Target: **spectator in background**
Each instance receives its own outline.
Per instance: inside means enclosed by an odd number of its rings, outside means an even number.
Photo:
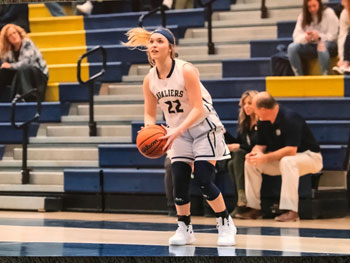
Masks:
[[[262,174],[271,175],[282,175],[282,181],[279,209],[286,211],[279,216],[275,217],[275,220],[284,222],[289,221],[295,221],[299,219],[298,212],[298,205],[299,197],[298,193],[299,181],[300,176],[312,173],[318,173],[322,168],[323,164],[319,146],[314,137],[309,127],[301,116],[294,112],[279,105],[273,97],[268,92],[259,92],[253,99],[253,105],[255,112],[259,118],[258,124],[257,143],[253,148],[251,152],[246,155],[245,168],[245,186],[247,202],[247,207],[252,208],[240,217],[244,219],[255,219],[261,216],[260,192],[262,183]]]
[[[242,213],[246,211],[246,206],[247,202],[245,193],[244,174],[244,169],[245,155],[251,151],[257,140],[257,118],[252,105],[252,101],[254,97],[258,92],[254,90],[250,91],[245,91],[242,95],[239,104],[240,107],[238,119],[238,140],[236,140],[226,132],[225,135],[225,140],[231,153],[231,159],[227,162],[227,167],[232,179],[235,184],[238,197],[237,204],[230,216],[239,218]]]
[[[28,34],[30,31],[28,16],[28,4],[1,4],[0,7],[0,30],[7,24],[14,24],[22,27]]]
[[[346,72],[350,73],[350,37],[349,33],[350,21],[349,17],[350,11],[350,0],[342,0],[342,4],[344,7],[343,11],[341,12],[339,24],[338,48],[338,56],[339,60],[337,64],[337,66],[333,67],[333,69],[336,73],[340,74],[344,74]]]
[[[175,0],[175,9],[179,9],[194,8],[194,0]]]
[[[60,4],[61,3],[55,2],[45,2],[45,5],[46,7],[49,11],[51,15],[56,17],[57,16],[65,16],[66,14],[64,10]]]
[[[0,57],[2,62],[0,72],[1,75],[2,93],[9,93],[10,100],[17,94],[23,95],[35,88],[38,90],[40,100],[44,100],[46,87],[48,79],[48,69],[45,61],[42,56],[41,52],[29,38],[23,28],[13,24],[8,24],[2,28],[0,35]],[[36,101],[38,97],[33,96],[26,99],[29,101]],[[10,84],[10,90],[3,89]]]
[[[336,42],[338,31],[339,20],[334,11],[330,8],[323,6],[321,0],[304,0],[302,14],[299,15],[297,21],[293,34],[293,42],[288,47],[288,56],[295,75],[304,75],[302,59],[307,59],[318,58],[320,65],[322,75],[327,75],[329,72],[330,53],[336,53],[337,46]]]

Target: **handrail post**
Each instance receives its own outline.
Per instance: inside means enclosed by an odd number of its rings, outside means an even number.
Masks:
[[[24,125],[22,129],[23,130],[22,135],[22,167],[21,172],[22,178],[21,180],[22,184],[28,184],[30,180],[30,171],[27,166],[27,154],[28,136],[28,125]]]
[[[265,0],[262,0],[261,5],[261,18],[268,18],[268,11],[266,5]]]
[[[207,4],[208,14],[208,54],[215,54],[215,46],[212,40],[212,2],[209,2],[208,6]]]
[[[94,80],[100,77],[105,73],[107,65],[107,59],[106,50],[101,46],[96,46],[96,47],[88,51],[80,57],[77,63],[77,77],[78,81],[81,85],[86,84],[88,85],[88,89],[89,109],[89,136],[97,136],[97,128],[96,123],[94,120],[94,97],[93,99],[94,93]],[[87,57],[93,53],[96,53],[97,51],[101,51],[102,59],[102,70],[91,77],[86,81],[81,80],[81,63],[84,58]]]
[[[166,19],[165,10],[165,6],[163,5],[161,5],[161,13],[162,25],[165,29],[166,25]]]
[[[161,5],[156,8],[152,10],[145,14],[143,14],[139,17],[138,24],[139,27],[143,27],[143,22],[144,18],[148,17],[158,12],[159,10],[161,13],[161,17],[162,25],[165,29],[166,25],[166,15],[165,10],[166,6],[162,5]]]

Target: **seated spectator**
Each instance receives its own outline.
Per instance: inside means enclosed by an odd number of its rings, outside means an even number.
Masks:
[[[175,0],[175,9],[179,9],[194,8],[194,0]]]
[[[304,59],[308,60],[309,59],[318,58],[320,64],[321,74],[326,75],[329,73],[329,68],[330,54],[336,53],[337,46],[336,41],[337,37],[339,20],[332,8],[324,7],[321,0],[304,0],[303,5],[303,12],[298,17],[296,25],[293,34],[293,42],[288,47],[288,56],[295,75],[304,75],[302,60]]]
[[[0,30],[7,24],[13,24],[17,25],[21,27],[28,33],[30,32],[28,16],[28,4],[0,4]]]
[[[350,74],[350,42],[349,27],[350,19],[349,21],[350,5],[350,0],[342,0],[342,4],[344,7],[343,11],[341,12],[339,24],[338,48],[338,56],[339,60],[337,64],[337,66],[333,67],[333,69],[336,73],[340,74],[344,74],[345,72],[349,72]]]
[[[43,58],[41,53],[31,40],[27,36],[23,28],[13,24],[9,24],[4,26],[0,34],[0,58],[2,62],[0,72],[1,76],[1,92],[8,96],[10,100],[17,94],[23,95],[35,88],[39,91],[39,100],[44,100],[46,87],[48,79],[48,70],[46,62]],[[37,101],[36,95],[32,97],[29,97],[25,100],[32,101]],[[10,85],[9,89],[6,88]]]
[[[46,7],[49,11],[51,15],[56,17],[59,16],[65,16],[66,14],[63,8],[60,3],[54,2],[46,2],[45,5]]]
[[[247,202],[247,207],[252,208],[248,211],[240,216],[244,219],[255,219],[261,217],[260,193],[262,182],[262,174],[274,176],[278,175],[282,175],[282,182],[279,209],[286,211],[274,219],[278,221],[295,221],[299,219],[298,210],[298,204],[299,198],[298,193],[299,177],[307,174],[319,172],[322,168],[322,156],[320,152],[320,148],[304,119],[296,113],[279,105],[269,93],[265,92],[259,92],[253,99],[253,106],[259,118],[258,124],[257,143],[253,148],[251,152],[246,155],[245,168],[245,186]]]
[[[235,142],[234,138],[229,138],[227,131],[225,134],[225,140],[229,149],[231,153],[231,159],[228,161],[227,166],[229,172],[232,178],[235,183],[236,189],[238,196],[237,204],[234,210],[230,216],[239,218],[241,213],[243,213],[245,210],[247,202],[245,193],[244,176],[244,169],[245,155],[251,151],[256,142],[257,126],[256,127],[257,120],[252,103],[252,99],[258,92],[254,90],[252,91],[247,91],[242,94],[239,104],[240,107],[238,121],[238,140]]]

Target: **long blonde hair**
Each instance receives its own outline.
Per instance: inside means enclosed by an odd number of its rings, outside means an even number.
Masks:
[[[19,34],[22,40],[25,38],[27,38],[27,35],[25,31],[22,27],[12,24],[6,24],[2,29],[0,35],[0,58],[3,59],[4,59],[4,55],[12,49],[12,46],[7,37],[7,32],[11,27],[15,29]]]
[[[139,27],[131,29],[126,33],[128,40],[126,43],[122,42],[123,46],[131,47],[132,49],[136,49],[147,52],[148,60],[151,66],[155,66],[155,62],[151,57],[147,49],[147,46],[149,43],[151,35],[157,30],[151,32],[146,30],[146,29]],[[177,57],[177,53],[175,51],[175,44],[171,44],[169,41],[170,56],[173,59]],[[172,32],[166,28],[162,28],[162,30],[165,30],[169,32],[173,38],[175,43],[175,38]]]
[[[249,133],[252,119],[250,115],[249,117],[245,112],[243,108],[244,103],[245,99],[249,97],[253,98],[257,93],[258,95],[258,91],[254,90],[247,90],[249,91],[245,91],[241,96],[239,104],[240,110],[239,108],[238,125],[238,132],[242,134],[247,134]],[[254,115],[256,114],[254,113],[253,113]]]

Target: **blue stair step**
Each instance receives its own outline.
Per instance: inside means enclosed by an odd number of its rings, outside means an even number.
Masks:
[[[281,21],[277,22],[277,38],[291,38],[293,34],[294,29],[296,24],[296,21]]]
[[[99,164],[101,168],[164,168],[164,157],[157,159],[148,159],[144,157],[139,153],[135,144],[121,145],[99,145]],[[346,145],[321,145],[321,151],[323,156],[324,166],[324,170],[344,170],[343,163],[345,158],[346,152]]]
[[[254,40],[250,41],[250,53],[252,58],[257,57],[270,57],[278,52],[276,48],[278,45],[282,44],[288,47],[289,44],[293,41],[291,37],[287,38],[283,38],[266,40]]]
[[[95,193],[99,193],[101,190],[101,182],[100,178],[101,170],[99,169],[65,169],[64,172],[64,191],[67,192],[74,192]]]
[[[130,64],[119,62],[121,61],[117,61],[113,62],[107,62],[106,66],[106,70],[99,80],[99,81],[104,82],[118,82],[122,81],[122,77],[123,75],[127,75],[129,70]],[[89,65],[89,75],[92,76],[101,71],[102,67],[102,63],[90,62]],[[101,58],[99,58],[98,61],[101,61]]]
[[[205,80],[201,81],[213,98],[240,98],[243,92],[249,90],[266,91],[266,84],[265,77],[244,77],[240,78],[234,77],[236,78],[228,78],[213,80]]]
[[[346,121],[320,120],[319,121],[315,120],[309,120],[307,122],[311,129],[317,141],[321,144],[340,144],[345,145],[348,139],[350,130],[350,120]],[[222,122],[225,128],[229,133],[235,137],[237,137],[237,132],[238,122],[231,120],[224,120]],[[141,128],[144,125],[143,122],[138,122],[134,121],[132,124],[132,142],[135,143],[136,139],[137,133]],[[165,125],[165,122],[164,122],[159,123]]]
[[[61,122],[61,116],[68,114],[69,106],[71,105],[65,104],[64,105],[59,102],[42,102],[42,108],[39,120],[41,122]],[[26,102],[22,103],[16,103],[16,111],[15,115],[16,117],[15,122],[23,122],[33,118],[37,110],[36,103],[32,102]],[[11,114],[11,103],[0,103],[0,122],[10,122]]]
[[[61,103],[66,102],[86,102],[89,100],[88,93],[88,86],[86,85],[81,85],[77,82],[75,83],[60,83],[59,86],[59,99]],[[101,82],[95,82],[94,87],[94,95],[98,95],[101,87]]]
[[[253,58],[251,59],[236,59],[224,60],[222,63],[222,72],[224,78],[231,77],[259,77],[272,75],[271,74],[270,58]]]
[[[118,168],[163,168],[164,164],[165,156],[157,159],[149,159],[140,154],[135,144],[120,144],[116,145],[98,145],[99,153],[99,166],[103,168],[109,168],[113,167]]]
[[[98,29],[105,29],[118,27],[137,27],[138,25],[139,17],[142,15],[147,13],[145,12],[132,12],[128,13],[120,13],[101,15],[88,16],[84,17],[84,22],[85,30]],[[173,10],[166,11],[166,21],[167,25],[177,25],[180,27],[203,27],[205,20],[205,13],[204,8],[195,8],[197,9]],[[143,22],[143,26],[161,26],[161,20],[160,11],[156,14],[145,18]]]
[[[282,99],[277,100],[280,104],[293,110],[297,112],[307,120],[350,120],[350,98],[318,98],[317,100],[313,98],[302,98],[292,99],[294,98]],[[239,99],[213,99],[214,107],[222,120],[236,120],[238,115],[239,105],[238,107]]]
[[[116,28],[108,28],[100,29],[86,30],[85,34],[86,38],[86,46],[93,46],[100,45],[104,46],[111,45],[119,45],[123,42],[127,42],[126,32],[130,29],[130,27],[124,28],[126,27],[120,27]],[[183,29],[176,25],[169,25],[167,28],[172,31],[176,39],[183,38],[184,34]],[[156,29],[156,27],[145,27],[146,30],[152,31]],[[116,26],[117,24],[113,25]]]
[[[0,132],[1,136],[0,139],[0,143],[9,144],[21,144],[23,140],[23,129],[19,129],[15,128],[10,124],[12,123],[0,123]],[[30,124],[28,131],[28,136],[31,137],[36,137],[39,126],[39,123],[35,122],[34,122]]]

